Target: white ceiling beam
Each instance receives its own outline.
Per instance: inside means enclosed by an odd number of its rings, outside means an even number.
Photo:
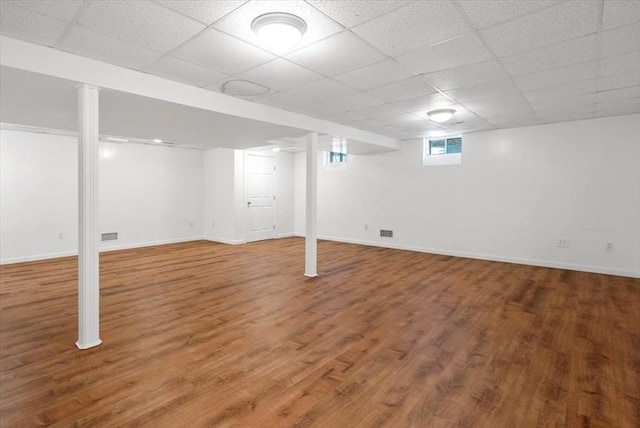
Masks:
[[[283,110],[158,77],[49,48],[6,37],[0,35],[0,65],[47,75],[80,83],[88,84],[161,100],[219,113],[280,125],[323,134],[327,134],[391,149],[401,149],[401,143],[396,139],[328,121]]]

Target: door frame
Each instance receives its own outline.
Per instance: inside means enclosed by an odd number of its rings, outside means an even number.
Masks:
[[[277,222],[277,216],[276,203],[277,205],[276,184],[277,181],[276,176],[277,172],[276,159],[277,158],[275,153],[271,151],[260,151],[244,150],[243,161],[243,208],[247,214],[245,215],[244,236],[246,243],[252,242],[256,242],[261,240],[274,239],[277,237],[277,232],[276,228]],[[249,227],[250,217],[248,214],[248,188],[249,182],[248,178],[247,157],[250,156],[259,156],[273,159],[274,169],[272,177],[272,188],[274,199],[272,200],[273,214],[273,223],[272,236],[264,239],[252,240],[249,239]]]

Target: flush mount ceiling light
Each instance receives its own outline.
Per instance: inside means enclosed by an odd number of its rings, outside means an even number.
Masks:
[[[297,45],[307,29],[305,21],[299,17],[288,13],[278,12],[273,12],[258,16],[251,22],[251,28],[257,36],[260,43],[268,48],[276,50],[287,50]]]
[[[447,121],[455,114],[456,110],[448,108],[450,109],[440,109],[434,110],[427,112],[427,115],[432,122],[442,123]]]

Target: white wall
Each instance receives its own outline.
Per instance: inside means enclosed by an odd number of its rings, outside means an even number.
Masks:
[[[295,165],[294,161],[295,157],[293,153],[280,152],[276,152],[276,237],[282,237],[293,236],[294,232],[294,213]]]
[[[234,218],[235,208],[235,198],[234,185],[235,181],[234,150],[230,149],[217,148],[204,151],[204,190],[203,194],[204,206],[204,235],[206,239],[229,243],[236,243]]]
[[[451,166],[422,166],[422,145],[420,141],[407,142],[403,151],[371,156],[350,156],[347,170],[329,171],[319,166],[318,189],[318,234],[326,238],[438,253],[640,277],[640,115],[629,115],[468,134],[463,137],[463,164]],[[304,153],[296,156],[295,229],[297,234],[304,234]],[[395,238],[379,238],[379,229],[393,229]],[[569,248],[556,247],[558,238],[569,238]],[[614,252],[605,251],[606,242],[614,243]]]
[[[119,232],[119,241],[101,243],[103,249],[124,248],[197,239],[203,236],[203,152],[192,150],[133,144],[100,143],[100,232]],[[0,261],[5,263],[75,254],[77,250],[77,143],[75,138],[52,135],[0,130]]]

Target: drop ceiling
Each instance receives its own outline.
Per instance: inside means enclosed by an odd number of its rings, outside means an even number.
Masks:
[[[245,79],[270,88],[268,94],[247,99],[263,104],[343,124],[399,139],[449,134],[640,112],[640,1],[632,0],[394,1],[317,0],[299,1],[89,1],[0,1],[0,33],[5,36],[45,46],[218,92],[228,79]],[[303,18],[309,27],[300,44],[290,51],[278,52],[262,48],[249,28],[254,17],[270,11],[290,12]],[[453,106],[458,111],[451,121],[439,126],[425,119],[428,110]]]

